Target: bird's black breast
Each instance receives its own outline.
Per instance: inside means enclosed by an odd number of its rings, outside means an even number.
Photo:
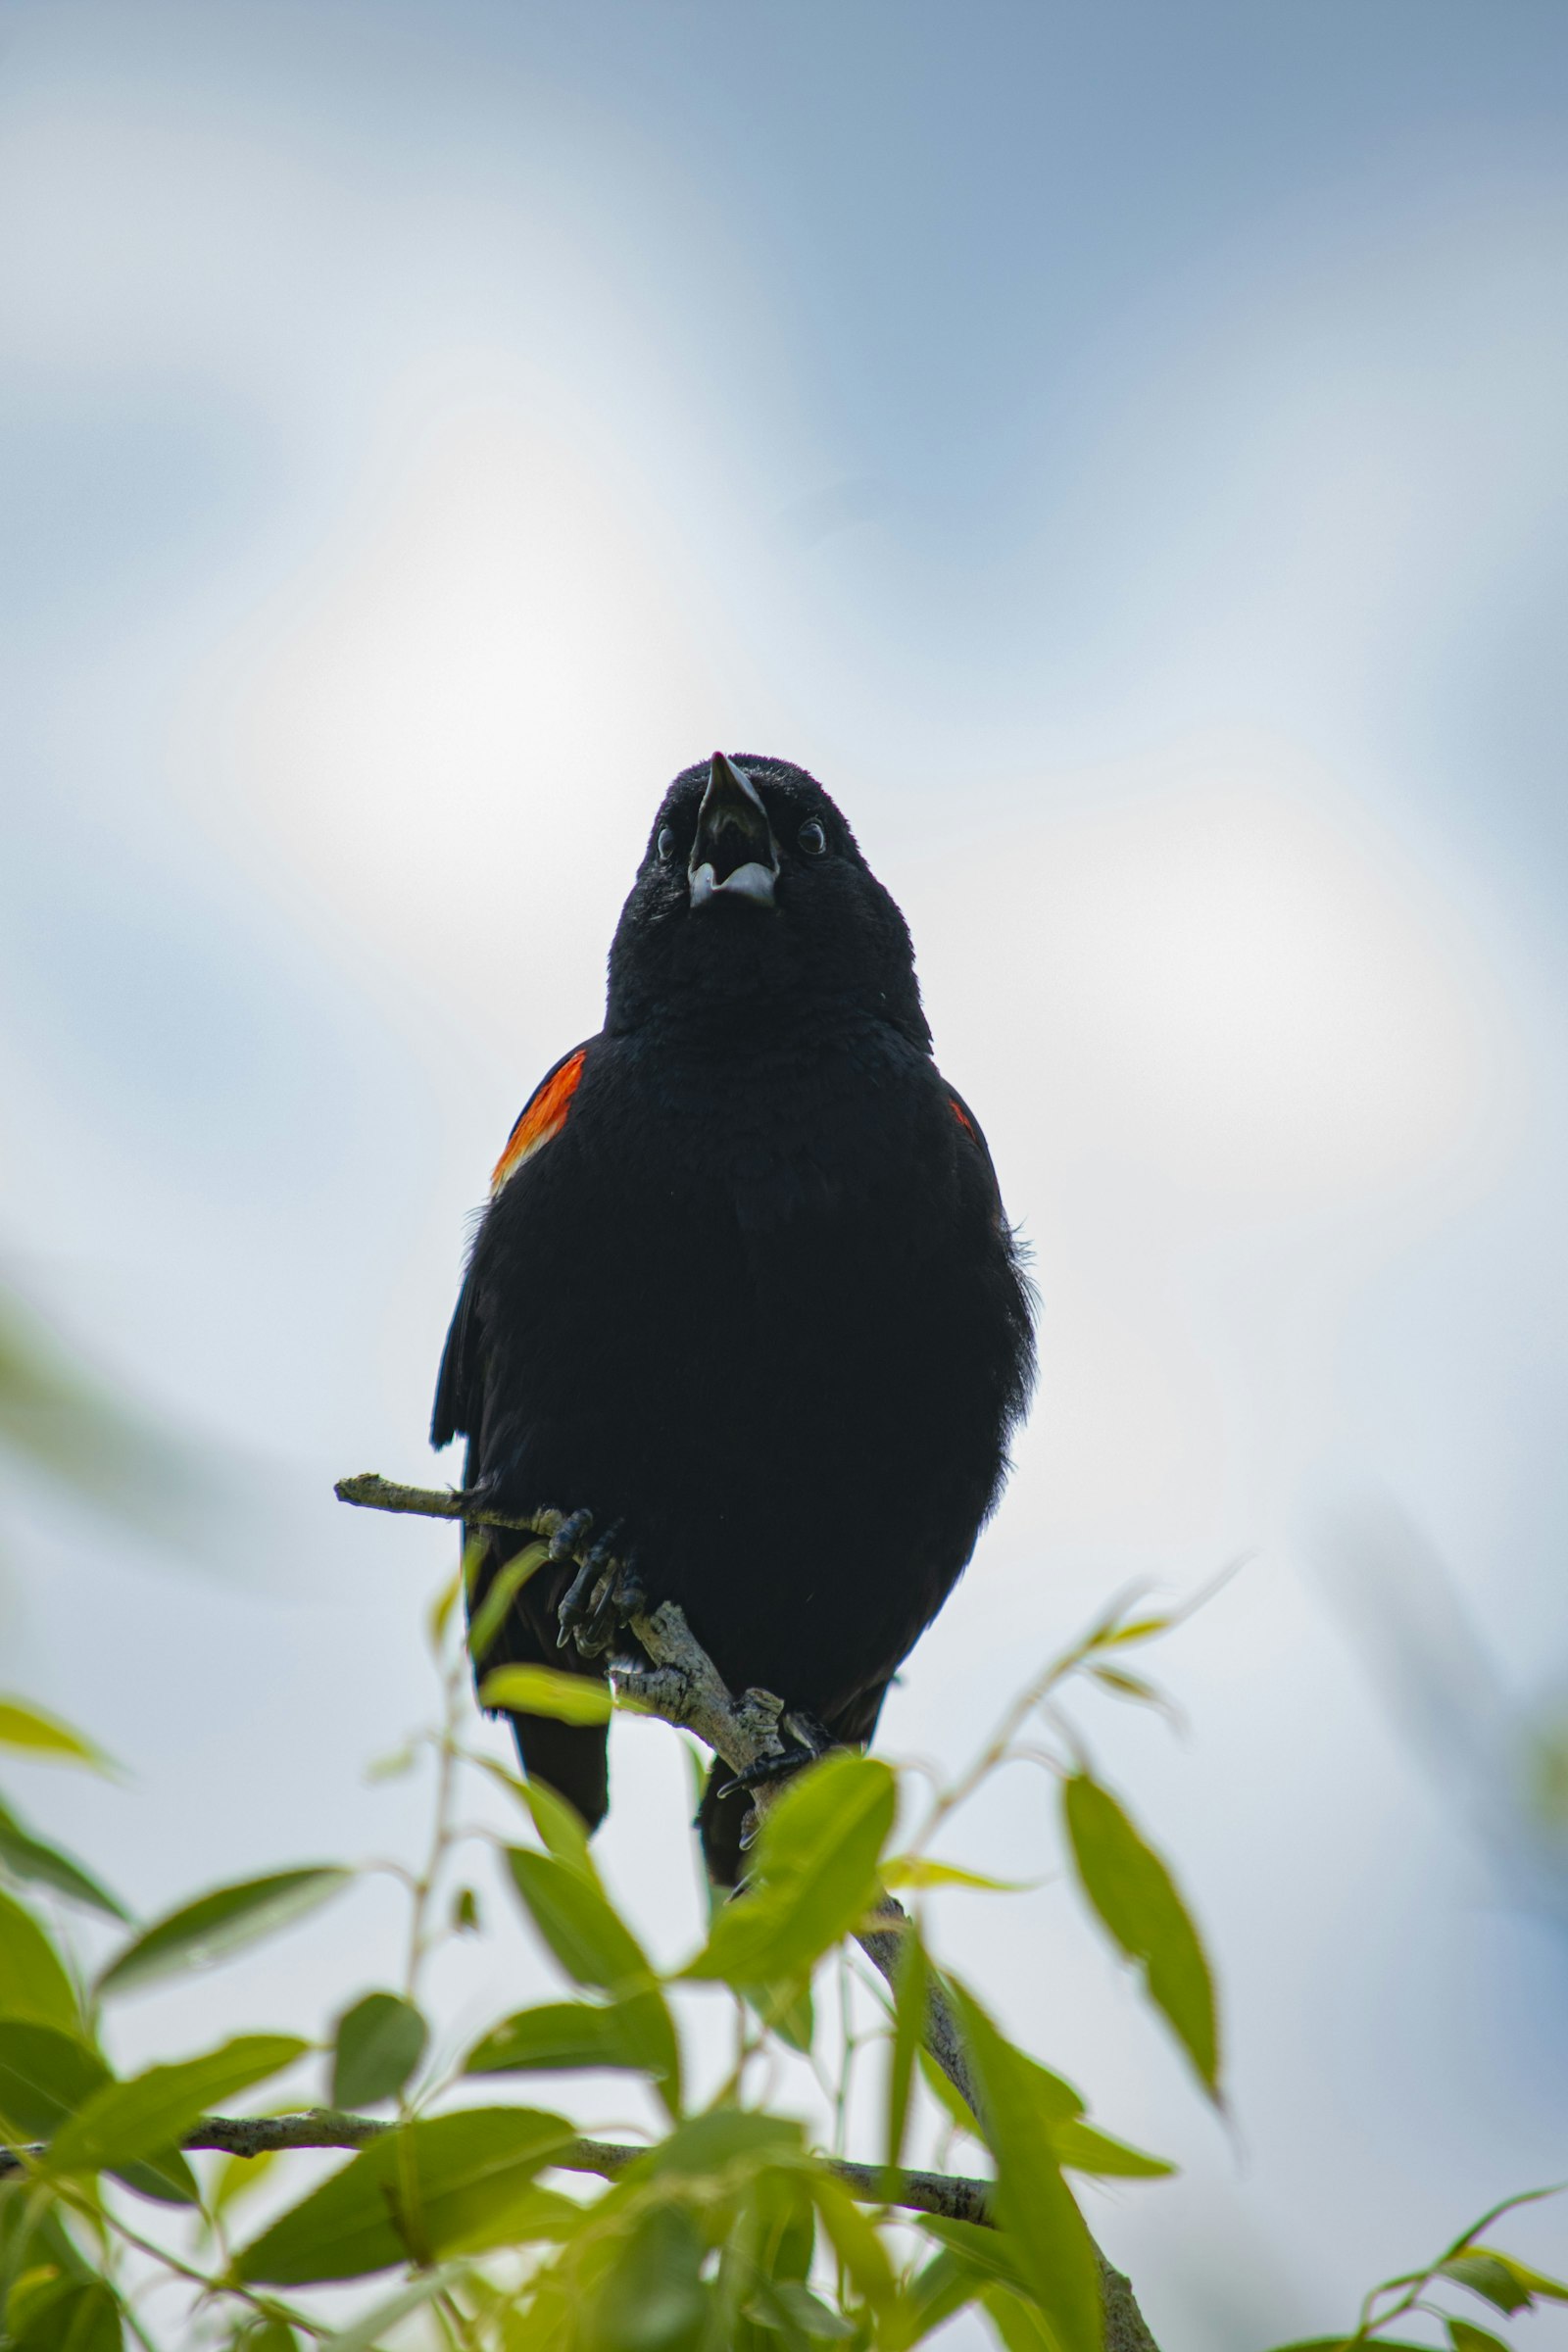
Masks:
[[[923,1053],[886,1026],[869,1020],[832,1036],[795,1032],[736,1053],[692,1051],[646,1036],[595,1040],[563,1130],[508,1182],[485,1215],[465,1295],[470,1474],[492,1476],[519,1508],[591,1506],[601,1528],[619,1521],[653,1595],[678,1599],[732,1686],[759,1683],[825,1715],[886,1679],[957,1578],[1001,1483],[1008,1427],[1022,1404],[1029,1364],[1028,1307],[982,1142]]]

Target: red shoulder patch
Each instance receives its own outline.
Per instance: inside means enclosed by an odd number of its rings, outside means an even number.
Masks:
[[[959,1126],[974,1140],[978,1141],[977,1131],[973,1121],[959,1099],[949,1090],[949,1102],[954,1115]]]
[[[580,1081],[587,1048],[579,1048],[560,1061],[541,1082],[514,1126],[505,1149],[493,1172],[490,1189],[492,1199],[531,1154],[559,1134],[564,1124],[572,1097]]]

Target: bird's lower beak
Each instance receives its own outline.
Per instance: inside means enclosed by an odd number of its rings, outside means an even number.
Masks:
[[[751,779],[722,753],[715,753],[711,759],[710,780],[700,808],[697,832],[688,866],[691,906],[696,909],[722,896],[771,907],[778,869],[778,854],[764,807]]]

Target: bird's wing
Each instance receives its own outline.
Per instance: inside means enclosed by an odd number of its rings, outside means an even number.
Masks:
[[[468,1265],[443,1351],[432,1417],[431,1440],[433,1446],[442,1447],[458,1435],[470,1435],[477,1405],[478,1339],[474,1251],[470,1251]],[[588,1048],[584,1043],[560,1058],[538,1085],[514,1125],[490,1180],[490,1199],[492,1202],[520,1166],[562,1131],[582,1074]]]
[[[430,1437],[433,1447],[442,1448],[458,1435],[468,1435],[471,1419],[472,1370],[475,1283],[470,1259],[444,1346],[433,1407]]]
[[[1001,1206],[1000,1185],[987,1142],[978,1120],[958,1093],[945,1078],[940,1081],[955,1118],[984,1165],[999,1211]]]
[[[571,1101],[582,1076],[588,1046],[581,1044],[558,1061],[535,1090],[511,1131],[507,1145],[492,1173],[490,1195],[492,1200],[526,1160],[559,1133],[565,1122]]]

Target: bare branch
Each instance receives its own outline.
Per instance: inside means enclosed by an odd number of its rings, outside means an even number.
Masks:
[[[609,1670],[618,1694],[636,1709],[693,1733],[736,1773],[785,1751],[779,1729],[785,1701],[754,1688],[736,1699],[692,1633],[678,1604],[667,1601],[631,1621],[631,1629],[651,1664],[612,1659]],[[368,1473],[337,1482],[338,1498],[362,1507],[550,1535],[561,1522],[559,1514],[539,1512],[523,1519],[466,1504],[462,1493],[407,1487]],[[932,1972],[925,2046],[973,2113],[978,2109],[976,2090],[954,2013],[939,1978]],[[1158,2352],[1127,2280],[1097,2249],[1105,2310],[1105,2352]],[[874,1923],[858,1933],[857,1941],[891,1986],[907,1914],[894,1898],[883,1893]],[[870,2168],[838,2165],[853,2190],[860,2180],[867,2195],[878,2177]],[[945,2205],[920,2205],[916,2208],[978,2221],[987,2215]],[[941,2182],[948,2177],[904,2175],[904,2184]],[[776,1783],[760,1789],[754,1802],[761,1809],[776,1790]],[[963,2181],[965,2191],[984,2191],[984,2183]]]
[[[345,1502],[385,1512],[448,1520],[465,1519],[470,1524],[545,1534],[554,1533],[552,1513],[536,1513],[528,1517],[501,1513],[471,1503],[461,1491],[421,1489],[389,1481],[372,1472],[340,1479],[333,1488],[336,1497]]]
[[[186,2151],[219,2151],[243,2159],[302,2148],[337,2148],[357,2150],[395,2128],[391,2123],[334,2109],[316,2109],[269,2119],[205,2116],[180,2142]],[[854,2194],[868,2201],[891,2203],[907,2210],[982,2224],[988,2219],[989,2183],[979,2179],[921,2172],[900,2172],[895,2195],[888,2196],[886,2179],[879,2167],[825,2159],[826,2166]],[[553,2157],[552,2168],[614,2179],[647,2151],[635,2145],[580,2138]],[[44,2147],[16,2150],[0,2147],[0,2178],[22,2171],[27,2161],[45,2156]]]

